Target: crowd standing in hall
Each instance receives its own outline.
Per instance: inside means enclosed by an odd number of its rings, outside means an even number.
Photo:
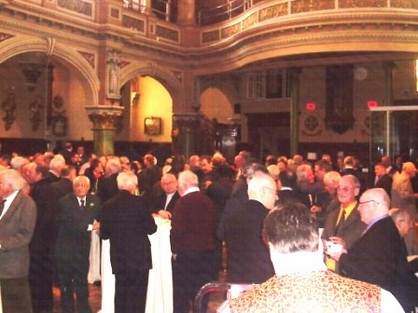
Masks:
[[[152,216],[172,221],[171,243],[173,262],[174,313],[186,313],[192,309],[194,296],[202,285],[218,279],[219,272],[225,271],[229,282],[261,284],[279,272],[284,263],[272,262],[275,240],[268,245],[262,236],[263,223],[266,217],[283,207],[296,210],[303,208],[322,233],[323,246],[319,246],[328,270],[337,274],[376,284],[392,293],[408,312],[418,307],[416,267],[407,258],[418,254],[417,235],[417,207],[418,191],[413,189],[417,171],[414,162],[391,164],[391,157],[383,156],[374,166],[375,177],[368,181],[355,156],[338,157],[334,166],[328,153],[310,163],[300,155],[290,157],[269,155],[263,160],[254,159],[249,151],[241,151],[229,162],[219,153],[190,156],[188,163],[184,155],[175,155],[159,161],[151,151],[138,160],[126,156],[98,156],[68,142],[59,153],[45,152],[28,157],[17,155],[0,157],[0,190],[5,209],[0,211],[0,286],[4,313],[25,312],[44,313],[53,311],[53,285],[61,288],[61,304],[63,313],[72,313],[77,305],[79,312],[90,312],[86,300],[86,269],[89,263],[88,249],[92,232],[98,232],[105,239],[112,241],[111,262],[116,278],[115,312],[127,312],[129,306],[136,312],[144,312],[148,273],[151,266],[148,236],[157,230]],[[81,210],[81,197],[96,209],[87,213]],[[381,247],[371,258],[363,246]],[[383,222],[390,226],[380,235],[373,235]],[[127,253],[127,247],[137,252],[139,260]],[[385,274],[385,281],[376,278],[372,273]],[[391,256],[385,256],[390,241]],[[223,246],[227,260],[222,262]],[[394,222],[387,216],[392,210]],[[370,266],[373,270],[361,273]]]

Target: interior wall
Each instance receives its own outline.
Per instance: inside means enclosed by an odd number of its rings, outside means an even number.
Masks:
[[[64,110],[68,120],[67,129],[67,136],[64,137],[73,140],[93,140],[92,123],[89,119],[85,106],[90,104],[88,98],[83,82],[84,81],[80,74],[72,68],[63,66],[62,64],[55,62],[54,67],[53,98],[56,96],[61,96],[64,101]]]
[[[135,83],[131,85],[131,105],[130,109],[131,113],[130,126],[130,138],[132,141],[159,142],[171,142],[172,119],[173,101],[167,89],[158,81],[150,76],[138,77]],[[161,133],[158,135],[149,135],[145,133],[144,121],[146,117],[152,117],[161,118]],[[134,99],[136,95],[138,95],[138,99]]]
[[[229,124],[234,116],[233,105],[224,93],[218,88],[210,87],[203,91],[200,97],[201,111],[210,119],[216,118],[219,123],[225,124]]]
[[[22,72],[19,63],[20,57],[14,57],[0,64],[0,137],[13,138],[43,138],[44,134],[45,114],[45,72],[44,70],[37,80],[38,84],[31,90],[27,87],[25,77]],[[32,114],[31,107],[31,103],[35,103],[41,119],[39,129],[32,129],[32,124],[31,120]],[[5,128],[5,123],[4,119],[7,109],[15,106],[15,108],[12,114],[15,118],[7,131]]]

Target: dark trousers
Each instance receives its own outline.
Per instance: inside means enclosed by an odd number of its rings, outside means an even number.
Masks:
[[[115,273],[115,313],[141,313],[145,312],[146,297],[147,293],[148,278],[149,270],[134,272],[128,271],[121,273]]]
[[[77,308],[79,313],[92,313],[88,301],[88,284],[87,280],[88,270],[88,262],[84,262],[81,264],[77,265],[77,263],[65,260],[61,260],[57,259],[57,264],[59,284],[61,293],[61,304],[63,313],[72,313],[76,311],[75,309],[74,292],[75,292],[77,299]]]
[[[50,250],[45,242],[45,247],[41,247],[31,248],[29,275],[29,280],[32,298],[33,309],[35,313],[40,312],[52,312],[53,306],[53,296],[52,283],[53,271],[51,263],[51,259]]]
[[[27,276],[22,278],[4,279],[0,279],[1,293],[1,297],[3,308],[3,313],[32,313],[32,306],[30,289],[28,280]]]
[[[193,303],[196,295],[200,288],[207,283],[213,280],[215,269],[216,255],[214,250],[198,252],[178,254],[175,261],[173,259],[173,285],[174,307],[174,313],[185,313],[189,312],[189,302]]]

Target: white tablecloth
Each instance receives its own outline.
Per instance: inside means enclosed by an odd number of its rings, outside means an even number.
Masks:
[[[149,236],[151,244],[152,259],[153,269],[149,271],[148,289],[146,303],[146,313],[173,313],[173,296],[172,277],[171,254],[170,236],[171,222],[160,218],[154,218],[158,227],[156,233]],[[115,279],[111,269],[110,258],[110,245],[109,240],[102,240],[102,306],[101,313],[114,313],[114,293]]]

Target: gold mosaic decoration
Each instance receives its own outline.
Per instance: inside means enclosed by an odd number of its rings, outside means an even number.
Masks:
[[[283,4],[280,4],[268,7],[259,11],[259,18],[260,22],[261,22],[288,14],[287,4],[281,3]]]

